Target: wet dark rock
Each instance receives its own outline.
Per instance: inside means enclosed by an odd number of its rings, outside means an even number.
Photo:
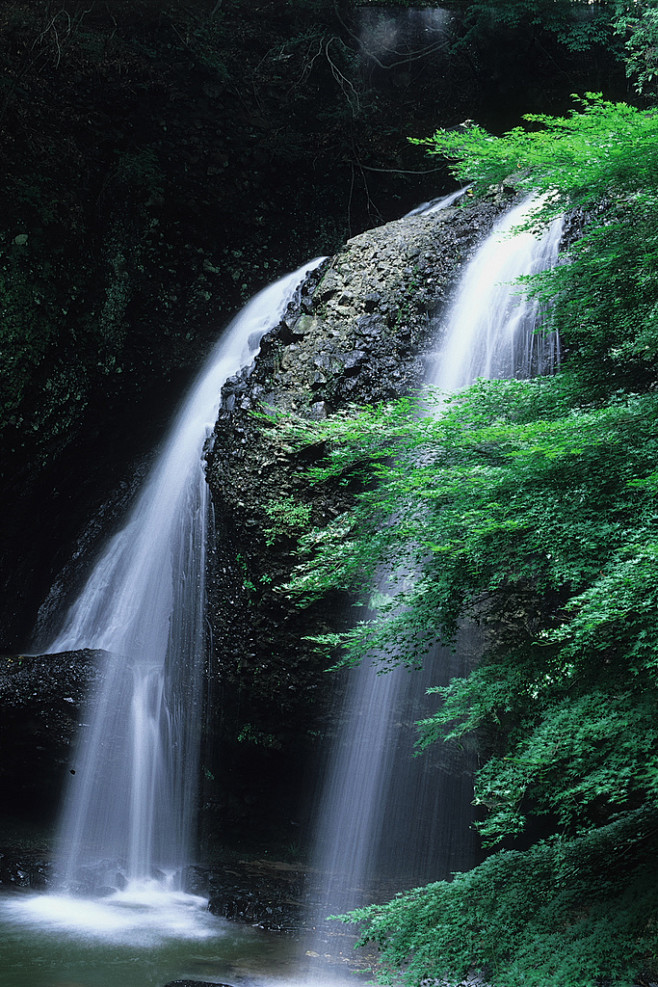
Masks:
[[[32,852],[22,848],[17,850],[6,850],[0,853],[0,886],[3,890],[18,889],[29,889],[37,891],[49,890],[53,883],[53,869],[52,862],[41,852]]]
[[[303,869],[298,865],[282,861],[254,860],[250,861],[240,861],[209,874],[209,911],[220,917],[252,925],[271,931],[287,932],[299,928],[304,907],[303,898],[306,877]]]
[[[211,681],[217,694],[212,703],[223,711],[209,753],[214,781],[205,787],[206,824],[220,837],[228,831],[251,832],[255,820],[265,819],[282,840],[297,840],[289,819],[304,827],[306,807],[297,800],[306,760],[325,739],[324,731],[331,728],[327,708],[337,677],[324,674],[329,661],[306,638],[336,629],[350,617],[347,599],[339,594],[301,610],[288,600],[284,590],[296,561],[297,538],[311,525],[321,526],[347,509],[354,491],[334,483],[311,488],[303,472],[324,453],[321,444],[298,452],[289,448],[273,413],[319,420],[352,403],[373,404],[411,392],[423,383],[429,353],[435,348],[441,312],[469,254],[488,231],[505,202],[503,195],[486,200],[395,221],[353,237],[314,278],[319,281],[263,340],[254,366],[227,382],[208,464],[208,477],[214,504],[217,536],[211,560],[209,617],[215,645]],[[259,778],[259,786],[243,786],[243,777]]]
[[[38,818],[44,823],[52,816],[59,800],[64,781],[69,772],[75,771],[74,744],[81,718],[80,709],[89,687],[96,675],[95,652],[84,650],[70,653],[35,656],[12,655],[0,657],[0,798],[7,813],[17,817],[38,813]]]

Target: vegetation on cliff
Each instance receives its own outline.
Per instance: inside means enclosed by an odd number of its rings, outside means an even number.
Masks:
[[[658,565],[656,510],[658,299],[658,126],[656,114],[590,95],[568,116],[530,115],[527,126],[495,138],[477,125],[460,132],[439,131],[427,143],[431,152],[452,158],[456,174],[483,189],[514,172],[519,188],[548,195],[544,218],[569,209],[583,226],[580,237],[560,266],[525,283],[546,305],[545,329],[559,329],[565,353],[559,374],[529,381],[482,381],[452,399],[437,420],[420,414],[427,394],[299,430],[328,447],[327,463],[312,473],[314,481],[378,478],[366,484],[352,511],[306,537],[307,562],[301,566],[293,589],[308,599],[334,587],[366,589],[382,565],[392,573],[388,596],[372,600],[377,616],[323,642],[350,662],[376,651],[388,661],[418,664],[432,640],[453,640],[464,617],[485,623],[488,645],[476,671],[441,690],[437,713],[420,724],[420,745],[477,732],[488,757],[476,777],[476,801],[484,815],[478,826],[488,856],[469,873],[351,914],[363,927],[363,937],[382,947],[382,982],[458,981],[475,968],[494,986],[631,984],[655,965],[658,897],[655,862],[658,843],[656,680]]]
[[[0,495],[2,502],[0,625],[3,649],[31,648],[36,610],[49,593],[53,610],[63,607],[65,591],[74,592],[81,559],[88,558],[130,500],[147,452],[159,441],[178,397],[226,321],[255,289],[317,253],[331,253],[351,234],[401,214],[452,184],[443,161],[429,159],[402,138],[475,117],[495,130],[510,124],[522,109],[560,108],[568,92],[598,85],[624,85],[615,55],[596,47],[577,52],[536,23],[509,22],[506,5],[490,20],[483,3],[449,3],[449,29],[405,55],[403,46],[374,44],[377,15],[388,25],[393,11],[344,0],[112,0],[4,0],[0,10],[0,179],[5,193],[0,235],[0,336],[2,387],[0,414]],[[253,728],[248,732],[221,726],[233,765],[255,738],[275,736],[285,716],[286,754],[300,739],[309,712],[288,714],[293,698],[278,704],[283,674],[298,686],[306,680],[292,665],[285,632],[271,630],[274,660],[259,663],[259,688],[253,690],[243,662],[237,690],[261,698],[255,717],[243,702],[239,713]],[[235,625],[241,644],[259,626],[250,607]]]

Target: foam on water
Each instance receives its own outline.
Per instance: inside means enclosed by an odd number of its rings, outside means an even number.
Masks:
[[[170,939],[196,940],[217,936],[222,930],[222,922],[207,911],[207,899],[179,891],[165,891],[155,882],[141,882],[103,898],[84,898],[64,894],[42,895],[30,895],[0,900],[0,917],[5,922],[27,926],[37,925],[40,932],[63,933],[74,939],[100,939],[126,945],[152,946]]]

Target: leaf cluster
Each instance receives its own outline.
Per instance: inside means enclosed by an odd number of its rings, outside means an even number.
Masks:
[[[384,984],[471,984],[475,957],[487,983],[512,987],[544,987],[551,985],[586,987],[601,983],[600,972],[605,969],[608,987],[623,987],[636,982],[637,971],[649,971],[657,947],[654,923],[648,920],[658,905],[656,882],[645,861],[656,853],[656,831],[649,814],[640,810],[624,819],[617,820],[582,838],[541,840],[526,852],[508,850],[491,857],[471,872],[455,875],[453,882],[440,882],[399,895],[389,903],[357,910],[345,919],[362,923],[366,930],[357,944],[373,941],[381,947],[378,982]],[[601,859],[610,862],[602,873]]]
[[[648,93],[655,94],[656,80],[658,72],[658,11],[654,0],[628,0],[617,4],[617,17],[614,25],[617,33],[624,38],[626,72],[629,77],[634,77],[636,90],[641,94]]]
[[[640,110],[626,103],[606,100],[598,93],[587,93],[584,97],[573,96],[577,107],[567,115],[526,114],[524,118],[530,126],[519,126],[496,138],[475,123],[451,130],[440,129],[430,138],[413,138],[411,142],[427,147],[429,153],[453,160],[452,169],[457,180],[476,182],[483,186],[502,183],[513,174],[515,184],[522,188],[551,192],[554,213],[566,205],[587,208],[601,204],[602,197],[632,194],[654,187],[658,173],[658,120],[653,112]]]
[[[542,36],[554,38],[556,42],[570,52],[584,52],[598,46],[612,46],[614,42],[611,18],[615,9],[614,4],[604,1],[594,5],[572,0],[474,0],[468,5],[467,20],[471,36],[490,31],[493,24],[498,24],[510,30],[521,30]]]

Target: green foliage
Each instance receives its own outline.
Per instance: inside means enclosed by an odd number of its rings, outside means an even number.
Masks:
[[[411,141],[428,147],[429,153],[453,159],[452,171],[460,181],[473,181],[484,184],[502,182],[512,174],[521,189],[549,191],[555,198],[555,212],[567,205],[591,206],[607,195],[637,194],[654,188],[658,174],[658,121],[652,112],[639,110],[625,103],[604,100],[599,94],[589,93],[583,98],[574,97],[579,107],[567,116],[550,117],[544,114],[527,114],[524,118],[533,127],[516,127],[501,137],[494,137],[476,125],[449,131],[440,129],[430,138]]]
[[[533,31],[552,37],[561,45],[571,52],[583,52],[597,46],[610,45],[613,35],[611,20],[613,5],[604,1],[593,5],[583,0],[514,0],[473,0],[468,6],[466,17],[472,34],[482,34],[497,24],[512,30]]]
[[[484,626],[485,651],[476,670],[435,692],[438,710],[420,724],[420,747],[477,733],[484,756],[475,784],[478,828],[490,856],[471,872],[350,915],[382,949],[382,982],[453,983],[475,970],[495,987],[629,985],[656,965],[658,786],[658,626],[658,514],[656,510],[658,305],[658,122],[653,114],[589,95],[569,117],[529,117],[530,127],[495,138],[478,128],[435,135],[429,147],[456,160],[456,171],[485,187],[515,171],[520,187],[547,195],[544,217],[571,206],[583,229],[566,262],[524,284],[545,303],[545,328],[559,330],[566,355],[556,376],[524,381],[480,381],[442,405],[439,418],[429,414],[436,397],[428,392],[377,408],[355,409],[328,422],[290,424],[292,440],[325,444],[327,458],[309,475],[313,483],[344,481],[354,489],[355,507],[326,527],[309,531],[291,591],[307,602],[336,587],[368,594],[375,572],[390,572],[387,585],[369,600],[375,616],[318,643],[349,664],[377,652],[383,663],[417,665],[434,640],[454,641],[465,618]]]
[[[250,579],[247,563],[242,553],[238,553],[236,557],[236,562],[242,582],[243,589],[249,594],[255,593],[257,588],[251,577]]]
[[[251,723],[245,723],[241,728],[237,738],[237,742],[262,747],[269,749],[281,749],[282,745],[279,739],[272,734],[266,733],[253,726]]]
[[[638,92],[655,95],[658,72],[658,9],[654,0],[621,0],[617,4],[617,18],[615,24],[616,31],[625,38],[625,59],[627,75],[635,78],[635,85]]]
[[[308,426],[307,436],[331,438],[328,463],[310,474],[315,483],[336,475],[375,475],[379,482],[363,490],[352,513],[306,535],[303,543],[311,561],[300,568],[293,589],[309,600],[330,585],[342,588],[367,588],[380,565],[390,570],[389,589],[393,603],[379,602],[386,612],[381,624],[365,623],[349,633],[350,647],[367,653],[375,638],[384,646],[388,624],[395,625],[392,642],[409,635],[411,651],[402,657],[414,662],[416,636],[452,633],[463,607],[485,591],[494,592],[531,583],[541,592],[560,592],[567,584],[578,591],[590,584],[606,560],[628,549],[628,525],[652,509],[654,458],[658,450],[652,427],[658,404],[654,394],[633,397],[596,409],[569,408],[560,416],[560,402],[570,400],[573,381],[562,376],[548,380],[483,382],[451,401],[441,418],[419,417],[423,405],[408,399],[398,404],[367,410],[357,419]],[[422,562],[424,574],[409,583],[405,573]]]
[[[654,923],[650,920],[658,906],[658,892],[654,874],[646,868],[646,859],[657,852],[652,816],[638,809],[582,838],[541,840],[526,852],[502,851],[469,873],[456,875],[451,883],[442,882],[401,895],[389,903],[355,911],[349,918],[365,925],[359,945],[373,939],[382,949],[378,983],[414,985],[424,983],[459,984],[472,975],[474,965],[483,972],[487,983],[509,987],[592,987],[601,983],[601,971],[605,969],[608,987],[630,987],[638,972],[650,968],[658,947]],[[436,980],[438,970],[445,979]]]
[[[267,546],[273,545],[280,537],[295,538],[309,526],[311,512],[311,506],[307,504],[301,504],[294,497],[289,496],[270,503],[265,506],[265,512],[271,523],[264,531]]]
[[[500,29],[523,36],[535,36],[539,44],[552,41],[556,48],[572,55],[611,52],[625,64],[627,77],[635,79],[635,89],[642,94],[655,95],[658,66],[658,9],[654,0],[514,0],[472,0],[463,4],[466,32],[459,45],[476,44]]]

